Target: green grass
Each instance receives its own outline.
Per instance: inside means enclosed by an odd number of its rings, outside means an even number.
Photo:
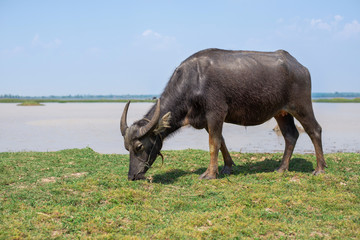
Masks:
[[[325,98],[323,99],[314,99],[313,102],[326,103],[360,103],[360,98],[350,98],[352,99],[344,98],[331,98],[327,99]]]
[[[314,155],[295,154],[291,160],[289,172],[279,174],[273,171],[279,164],[282,154],[249,154],[231,153],[236,166],[232,176],[219,176],[219,179],[210,181],[198,180],[198,176],[206,169],[209,161],[209,152],[197,150],[164,151],[165,161],[162,167],[159,159],[149,171],[147,181],[127,182],[128,156],[99,154],[87,148],[42,153],[36,152],[10,152],[0,153],[0,239],[159,239],[357,239],[360,235],[360,153],[343,153],[329,154],[325,156],[329,167],[325,175],[315,176],[311,174],[316,163]]]
[[[18,106],[43,106],[43,104],[42,104],[38,101],[32,101],[28,100],[30,101],[25,101],[21,103],[18,104]]]

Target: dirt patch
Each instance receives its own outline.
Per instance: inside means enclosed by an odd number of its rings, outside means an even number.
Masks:
[[[64,176],[60,178],[56,177],[53,177],[43,178],[39,181],[42,183],[55,183],[58,179],[75,178],[79,178],[87,175],[89,173],[87,172],[80,172],[78,173],[74,173],[67,175]]]
[[[56,238],[61,236],[67,231],[63,230],[54,230],[51,235],[53,238]]]
[[[65,175],[64,178],[70,178],[74,177],[75,178],[79,178],[88,174],[88,172],[80,172],[78,173],[73,173],[69,175]]]
[[[41,183],[52,183],[56,182],[56,179],[58,178],[54,177],[47,177],[49,178],[45,178],[41,179]]]
[[[296,176],[292,177],[289,181],[291,182],[300,183],[300,179]]]

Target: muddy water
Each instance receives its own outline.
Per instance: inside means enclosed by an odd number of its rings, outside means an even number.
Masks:
[[[119,120],[125,104],[121,103],[68,103],[64,104],[54,103],[48,103],[43,106],[20,107],[15,104],[0,104],[0,152],[9,151],[54,151],[63,149],[91,147],[96,151],[102,153],[127,153],[123,146],[123,140],[119,130]],[[314,103],[314,110],[318,121],[323,129],[323,146],[326,153],[342,151],[347,152],[360,152],[360,104]],[[246,127],[229,124],[224,125],[223,134],[227,145],[230,151],[253,152],[282,152],[284,148],[284,141],[282,137],[277,135],[272,129],[277,125],[273,119],[261,125],[252,127]],[[165,141],[163,149],[186,149],[190,148],[208,150],[208,136],[205,130],[196,130],[190,127],[184,127],[173,136]],[[151,103],[132,103],[127,117],[129,124],[138,119],[150,108]],[[294,152],[303,153],[314,153],[312,142],[304,132],[299,138]]]

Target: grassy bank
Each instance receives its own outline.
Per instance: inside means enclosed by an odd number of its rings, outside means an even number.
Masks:
[[[316,177],[311,175],[315,165],[315,157],[311,155],[295,155],[291,161],[290,171],[283,174],[278,174],[272,171],[280,164],[281,154],[249,154],[231,153],[236,164],[234,174],[228,177],[224,176],[212,181],[202,181],[197,178],[207,167],[209,156],[208,152],[198,150],[164,151],[165,162],[162,167],[159,159],[148,173],[148,181],[127,182],[128,155],[111,155],[99,154],[88,148],[43,153],[35,152],[0,153],[0,239],[20,239],[24,238],[39,239],[61,238],[74,239],[78,238],[179,239],[227,239],[231,238],[256,239],[354,239],[360,236],[360,153],[341,153],[325,155],[329,167],[326,174]]]
[[[43,106],[43,104],[42,104],[38,101],[25,101],[23,102],[18,104],[18,106]]]
[[[313,102],[326,103],[360,103],[360,98],[350,98],[352,99],[344,98],[330,98],[328,99],[314,99]]]

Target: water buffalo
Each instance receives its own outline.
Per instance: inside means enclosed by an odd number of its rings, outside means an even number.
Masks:
[[[218,171],[218,152],[221,151],[224,159],[224,166],[221,172],[225,174],[231,174],[234,163],[228,151],[222,134],[223,122],[247,126],[262,124],[271,118],[275,118],[285,139],[285,149],[281,164],[277,171],[282,172],[288,170],[290,159],[299,134],[294,123],[294,117],[300,122],[311,139],[315,148],[317,162],[317,166],[313,174],[323,173],[326,165],[323,155],[321,136],[321,128],[314,116],[311,98],[311,79],[308,69],[302,65],[286,51],[280,50],[273,52],[235,51],[216,49],[207,49],[194,54],[181,63],[174,72],[161,96],[145,116],[128,127],[127,122],[127,114],[130,102],[127,103],[122,114],[120,126],[121,133],[124,138],[125,148],[130,152],[130,163],[128,175],[129,180],[144,179],[145,174],[160,153],[164,139],[182,126],[189,125],[197,129],[206,129],[209,135],[210,164],[207,169],[199,178],[204,179],[213,179],[217,177]]]

